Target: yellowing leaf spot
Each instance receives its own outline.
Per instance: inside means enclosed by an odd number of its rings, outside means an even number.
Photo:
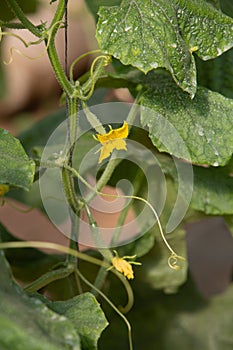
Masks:
[[[104,134],[97,134],[96,136],[98,140],[102,145],[101,149],[100,150],[100,155],[98,163],[101,163],[104,159],[108,158],[113,151],[114,149],[119,150],[127,150],[126,143],[124,139],[125,138],[127,138],[128,134],[128,126],[127,122],[124,122],[123,126],[117,129],[111,129],[108,133]]]

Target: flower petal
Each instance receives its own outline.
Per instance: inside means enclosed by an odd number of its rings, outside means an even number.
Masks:
[[[104,134],[103,135],[99,134],[96,135],[98,140],[101,144],[105,143],[107,141],[118,139],[120,139],[127,138],[128,134],[128,126],[127,122],[124,121],[124,122],[123,126],[117,129],[111,129],[108,133]]]

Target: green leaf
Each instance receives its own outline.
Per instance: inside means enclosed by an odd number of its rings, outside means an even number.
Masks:
[[[97,350],[97,342],[102,332],[108,324],[103,312],[100,307],[94,296],[90,293],[85,293],[66,301],[50,302],[48,305],[51,309],[58,313],[58,314],[63,315],[69,319],[76,328],[80,336],[83,349],[93,350]]]
[[[22,348],[26,350],[38,350],[42,349],[49,350],[82,350],[80,349],[92,350],[97,349],[97,342],[101,333],[108,323],[105,318],[104,314],[94,296],[90,293],[86,293],[65,301],[59,302],[51,302],[47,299],[39,295],[29,297],[13,282],[9,266],[6,261],[2,251],[0,251],[0,264],[1,274],[0,297],[0,347],[6,350],[21,350]],[[82,348],[80,343],[81,337]]]
[[[197,55],[205,60],[216,57],[233,46],[232,33],[233,35],[233,19],[224,15],[211,5],[202,0],[195,0],[191,2],[187,0],[172,1],[154,0],[150,1],[140,0],[131,1],[123,0],[120,6],[108,7],[101,7],[98,13],[100,17],[97,27],[97,40],[102,51],[117,58],[125,65],[131,65],[136,67],[145,73],[159,67],[163,67],[170,71],[175,81],[183,90],[188,92],[193,97],[196,91],[196,70],[195,63],[192,52],[196,51]]]
[[[0,255],[1,285],[0,286],[0,348],[6,350],[19,350],[23,349],[28,350],[38,350],[42,349],[47,350],[81,350],[79,337],[76,331],[76,327],[65,316],[61,316],[51,310],[37,298],[30,298],[13,282],[9,266],[5,260],[3,252],[1,250]]]
[[[174,155],[179,158],[183,158],[197,164],[206,164],[215,166],[224,165],[228,162],[231,157],[233,150],[233,145],[232,141],[233,137],[232,116],[233,100],[226,98],[219,94],[200,87],[197,91],[196,97],[192,100],[186,94],[176,87],[173,81],[167,75],[155,75],[156,83],[152,85],[149,90],[144,93],[141,99],[142,108],[141,119],[143,126],[148,125],[150,137],[154,145],[162,152],[167,152]]]
[[[0,163],[0,183],[7,184],[27,190],[29,189],[33,181],[35,169],[35,165],[33,161],[29,159],[22,146],[20,143],[20,141],[15,138],[7,131],[3,129],[0,129],[0,152],[1,156]]]
[[[233,58],[233,48],[220,56],[213,60],[207,61],[203,61],[197,58],[196,62],[197,66],[197,70],[198,84],[206,87],[212,90],[220,93],[229,98],[233,98],[233,68],[232,64]],[[233,17],[233,4],[232,0],[222,0],[220,6],[223,12],[228,16]]]

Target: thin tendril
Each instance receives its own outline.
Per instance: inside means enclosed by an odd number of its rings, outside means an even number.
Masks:
[[[75,271],[78,275],[87,285],[93,289],[104,298],[104,299],[115,311],[124,321],[128,329],[128,333],[129,347],[130,350],[133,350],[131,326],[129,322],[125,316],[122,313],[110,300],[105,294],[90,282],[83,276],[79,270],[75,270]]]
[[[96,192],[95,193],[105,197],[118,198],[131,199],[135,199],[145,203],[151,210],[157,221],[158,227],[162,238],[165,244],[171,253],[171,255],[168,260],[168,263],[171,268],[177,270],[180,268],[176,263],[178,259],[181,260],[185,261],[184,257],[178,255],[172,248],[168,242],[164,234],[162,226],[158,215],[156,211],[152,205],[145,199],[141,197],[132,195],[118,195],[102,193],[102,192],[97,190],[92,186],[78,173],[76,169],[73,168],[66,164],[59,164],[58,162],[58,165],[63,167],[70,171],[76,177],[88,188],[92,191]]]
[[[96,57],[92,63],[90,70],[90,76],[91,80],[92,80],[90,89],[87,95],[83,95],[79,96],[80,99],[85,101],[89,99],[92,95],[94,90],[96,81],[95,82],[94,73],[94,69],[97,61],[101,59],[103,59],[105,60],[103,66],[105,66],[109,64],[111,58],[110,57],[110,56],[105,55],[101,55],[97,57]]]
[[[94,68],[96,64],[97,61],[103,58],[105,60],[104,62],[104,66],[107,65],[108,65],[109,61],[108,57],[110,57],[105,55],[101,55],[97,57],[96,57],[92,63],[90,71],[90,76],[92,79],[92,83],[91,88],[89,92],[85,98],[86,100],[90,98],[93,93],[95,84],[95,81],[93,75],[94,77]]]
[[[9,61],[4,61],[4,64],[7,65],[11,64],[13,60],[13,52],[15,52],[22,56],[31,60],[36,60],[44,56],[46,53],[50,44],[52,34],[55,27],[58,23],[60,23],[61,25],[61,22],[57,22],[57,23],[54,23],[52,27],[49,29],[48,33],[48,38],[45,49],[41,52],[41,54],[35,57],[30,56],[22,52],[14,46],[10,48],[10,56]],[[32,45],[37,45],[41,43],[46,38],[44,37],[40,38],[39,40],[30,42],[26,42],[23,38],[18,35],[14,33],[8,32],[2,32],[1,30],[0,35],[0,42],[3,35],[6,36],[11,36],[16,38],[22,42],[26,49]]]
[[[69,74],[71,82],[75,83],[74,82],[73,75],[74,67],[79,61],[89,55],[90,55],[101,52],[101,50],[97,49],[99,50],[93,50],[85,53],[81,55],[72,62],[70,68]]]

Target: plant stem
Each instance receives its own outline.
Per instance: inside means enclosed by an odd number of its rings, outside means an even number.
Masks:
[[[66,76],[59,60],[57,52],[55,46],[54,41],[51,40],[48,46],[48,48],[47,50],[50,61],[55,73],[56,77],[64,92],[69,96],[71,96],[73,92],[73,88]]]
[[[68,131],[69,145],[72,151],[72,154],[74,148],[77,136],[78,122],[78,107],[77,98],[73,98],[67,97],[68,117],[68,126],[69,130]]]
[[[57,78],[66,96],[67,101],[68,123],[68,157],[67,164],[72,165],[72,157],[77,135],[77,122],[78,108],[77,99],[71,97],[74,91],[74,87],[68,79],[62,67],[56,51],[55,42],[55,37],[65,12],[65,7],[66,3],[65,0],[59,0],[56,12],[50,26],[51,34],[50,39],[49,37],[48,54],[49,58]],[[76,245],[77,239],[79,222],[78,217],[81,205],[75,191],[74,179],[71,173],[64,168],[62,170],[62,175],[63,185],[66,197],[70,206],[71,229],[70,244],[71,249],[77,250],[78,246]],[[68,255],[67,260],[70,264],[77,265],[77,258]]]
[[[72,160],[73,152],[76,140],[77,130],[77,121],[78,107],[76,98],[71,98],[67,97],[68,117],[68,132],[67,130],[68,136],[68,158],[67,163],[72,166]],[[67,169],[63,168],[62,171],[62,177],[64,190],[69,204],[74,213],[77,215],[80,213],[81,203],[76,194],[75,189],[73,176],[71,174]]]
[[[75,190],[74,185],[74,181],[73,177],[70,172],[66,170],[68,169],[62,168],[62,179],[63,187],[65,194],[67,200],[70,206],[70,207],[75,214],[78,214],[82,205],[77,196]]]
[[[70,265],[66,267],[51,271],[50,271],[46,273],[30,284],[23,289],[27,292],[35,292],[46,286],[52,282],[56,281],[57,280],[62,279],[69,276],[74,271],[74,267]]]
[[[50,27],[54,27],[52,26],[56,25],[58,26],[57,30],[59,28],[60,22],[64,15],[65,11],[65,0],[59,0],[55,14],[51,23]],[[55,37],[56,32],[56,30],[54,35]]]
[[[58,30],[65,11],[65,2],[64,0],[60,0],[55,14],[50,26],[51,34],[50,38],[45,40],[47,46],[48,39],[49,41],[48,50],[48,54],[50,61],[55,73],[57,79],[62,88],[66,95],[70,96],[73,94],[74,88],[72,84],[69,81],[62,67],[56,50],[55,43],[55,36]]]
[[[41,33],[40,29],[31,22],[25,15],[21,8],[15,0],[7,0],[8,5],[9,5],[13,12],[16,16],[21,22],[25,28],[26,28],[33,34],[39,38],[41,38]]]
[[[77,123],[78,107],[77,102],[75,98],[69,98],[67,95],[67,100],[68,116],[67,121],[68,121],[67,125],[68,131],[67,129],[68,137],[68,158],[65,162],[72,167],[72,160],[77,134]],[[80,202],[76,195],[74,184],[74,179],[71,173],[64,167],[62,170],[63,183],[68,201],[73,211],[78,215],[80,208]]]

